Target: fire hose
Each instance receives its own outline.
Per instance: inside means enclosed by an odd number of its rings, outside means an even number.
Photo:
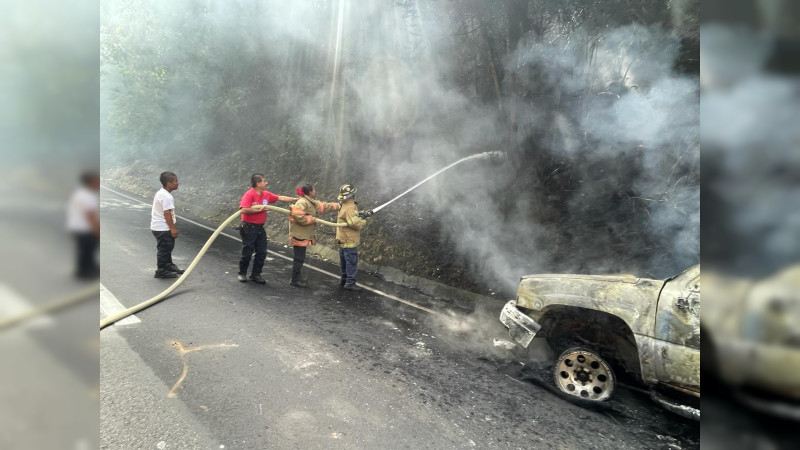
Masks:
[[[25,313],[6,319],[0,320],[0,331],[10,328],[34,318],[45,314],[57,311],[76,304],[96,297],[99,292],[99,287],[95,284],[90,286],[70,295],[64,299],[42,307],[33,309]]]
[[[214,241],[226,226],[242,214],[240,209],[226,219],[213,233],[197,255],[185,271],[174,283],[161,293],[139,304],[100,321],[100,330],[111,324],[161,301],[178,287],[189,275]],[[348,225],[345,223],[335,223],[319,219],[315,219],[317,223],[333,227],[342,227]],[[289,210],[269,205],[266,205],[266,209],[289,215]]]
[[[179,286],[191,272],[216,238],[226,226],[241,214],[241,210],[234,213],[217,228],[187,269],[170,287],[156,296],[140,304],[105,319],[100,322],[101,329],[132,314],[148,307],[162,300]],[[84,292],[58,303],[32,311],[23,315],[0,321],[0,329],[9,327],[36,316],[70,305],[88,298],[92,293],[97,292],[97,288],[93,287],[91,292]],[[468,160],[488,157],[493,158],[503,157],[502,152],[490,151],[463,158],[441,169],[387,202],[368,211],[358,214],[362,219],[367,218],[441,173],[456,165]],[[323,220],[317,218],[316,223],[336,227],[344,227],[346,223],[334,223]],[[288,210],[264,204],[264,208],[285,214],[291,214]]]

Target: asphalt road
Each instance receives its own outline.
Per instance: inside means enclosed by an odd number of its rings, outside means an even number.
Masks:
[[[505,338],[496,303],[474,311],[459,310],[446,303],[362,274],[358,282],[390,294],[393,298],[368,291],[358,294],[340,290],[336,277],[306,269],[311,289],[289,287],[291,250],[273,242],[263,275],[269,285],[237,282],[236,276],[240,241],[221,234],[186,281],[167,299],[139,313],[125,324],[112,325],[101,332],[100,448],[115,449],[156,448],[262,449],[267,448],[620,448],[699,448],[699,425],[658,408],[643,392],[622,388],[617,398],[601,409],[584,409],[558,398],[508,351],[494,345],[494,338]],[[150,200],[106,188],[101,191],[102,240],[101,245],[102,284],[107,302],[114,298],[127,308],[141,302],[166,289],[174,280],[155,279],[155,240],[149,230]],[[181,210],[180,190],[174,192],[178,209],[180,235],[173,253],[174,262],[185,269],[217,226]],[[306,264],[337,274],[338,266],[311,258]],[[284,216],[271,212],[268,220],[286,220]]]

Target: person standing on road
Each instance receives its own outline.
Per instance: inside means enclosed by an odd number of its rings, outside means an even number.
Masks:
[[[327,212],[341,209],[339,203],[333,202],[323,202],[315,199],[316,194],[315,187],[310,184],[305,184],[296,190],[300,198],[292,205],[289,217],[289,228],[290,242],[294,250],[292,275],[290,285],[303,288],[308,287],[307,282],[301,278],[301,270],[305,260],[307,247],[316,244],[315,229],[317,217]]]
[[[266,205],[278,202],[293,202],[299,200],[295,197],[277,195],[266,190],[268,183],[263,174],[257,173],[251,176],[251,189],[244,194],[240,202],[242,224],[240,230],[240,235],[242,239],[242,251],[239,263],[238,281],[247,282],[247,273],[251,258],[255,251],[251,274],[249,279],[259,284],[267,284],[261,275],[267,252],[267,236],[264,227],[267,216]]]
[[[100,175],[96,172],[87,172],[81,175],[81,182],[82,186],[73,193],[68,204],[67,227],[76,240],[76,268],[74,276],[80,279],[97,279],[100,275],[100,269],[97,259],[97,250],[99,246],[100,229],[99,218],[99,203]]]
[[[338,199],[341,203],[341,208],[337,217],[337,223],[346,223],[347,226],[336,228],[336,237],[339,248],[341,278],[340,279],[340,286],[347,290],[359,292],[363,289],[356,285],[356,281],[358,258],[358,246],[360,242],[360,230],[366,223],[366,218],[372,215],[372,211],[359,212],[355,200],[356,188],[349,184],[341,185]]]
[[[157,241],[157,268],[154,278],[176,278],[185,271],[180,269],[173,263],[171,255],[178,233],[176,222],[174,199],[171,192],[178,189],[179,184],[177,176],[171,172],[164,172],[159,176],[162,187],[155,195],[151,212],[151,223],[150,228]]]

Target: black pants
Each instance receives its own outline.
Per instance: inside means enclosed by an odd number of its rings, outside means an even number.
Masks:
[[[73,233],[76,244],[76,265],[75,276],[79,278],[95,278],[99,277],[100,270],[96,257],[96,253],[99,246],[99,240],[93,232],[81,233]]]
[[[293,257],[293,261],[292,276],[291,281],[294,282],[301,280],[301,270],[305,261],[307,246],[293,246],[294,253]]]
[[[267,236],[263,225],[256,225],[243,222],[240,231],[240,235],[242,239],[242,251],[239,263],[239,274],[246,275],[251,258],[255,251],[255,256],[253,263],[251,276],[261,275],[264,263],[267,253]]]
[[[171,235],[171,231],[157,231],[151,230],[157,241],[157,266],[159,270],[164,270],[172,264],[171,254],[174,247],[175,240]]]

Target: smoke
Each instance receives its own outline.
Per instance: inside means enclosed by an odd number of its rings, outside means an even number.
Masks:
[[[567,33],[557,26],[540,38],[523,39],[512,54],[490,68],[480,34],[464,35],[464,11],[446,2],[317,1],[297,2],[270,1],[203,4],[138,0],[106,5],[102,30],[104,162],[118,155],[146,160],[173,155],[174,170],[202,170],[203,156],[240,152],[302,178],[313,178],[335,187],[346,181],[359,186],[362,207],[379,205],[448,164],[469,155],[500,150],[507,154],[506,161],[470,161],[442,174],[376,216],[386,239],[402,242],[432,255],[432,264],[469,268],[470,278],[498,292],[512,292],[522,274],[540,271],[626,271],[667,276],[698,260],[698,120],[697,79],[673,72],[680,43],[666,29],[635,25],[599,31],[576,29]],[[502,84],[499,98],[490,71]]]
[[[797,261],[800,247],[796,237],[800,231],[799,198],[795,174],[800,163],[797,150],[800,134],[796,126],[798,78],[768,72],[765,67],[775,49],[775,36],[717,25],[710,25],[703,28],[702,56],[709,55],[708,64],[704,63],[704,85],[707,89],[702,101],[704,157],[708,166],[715,168],[708,175],[704,192],[709,198],[709,217],[714,219],[716,232],[704,232],[704,252],[715,269],[753,277],[763,277]]]
[[[454,220],[448,223],[454,244],[485,283],[497,290],[512,291],[522,274],[540,271],[626,271],[668,277],[699,260],[699,100],[697,77],[677,75],[673,70],[679,43],[661,28],[630,25],[599,35],[573,34],[568,38],[555,34],[522,46],[506,61],[506,71],[539,71],[549,89],[560,91],[563,100],[556,114],[546,110],[549,105],[536,96],[516,98],[522,143],[534,141],[537,148],[528,152],[550,151],[556,161],[554,173],[541,173],[541,168],[478,164],[460,168],[461,175],[441,174],[442,184],[437,191],[437,211]],[[569,194],[548,192],[548,177],[559,177],[559,169],[579,178]],[[566,220],[552,222],[545,215],[555,194],[567,198]],[[464,109],[458,115],[466,130],[473,128],[472,121],[483,112]],[[477,134],[466,133],[476,145],[490,145],[484,128]],[[505,134],[505,130],[494,125],[494,136]],[[632,235],[639,236],[628,243],[619,242]],[[563,235],[574,235],[573,242],[563,240]],[[624,197],[610,205],[611,197]],[[529,161],[544,161],[533,156]]]

